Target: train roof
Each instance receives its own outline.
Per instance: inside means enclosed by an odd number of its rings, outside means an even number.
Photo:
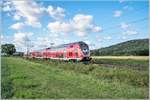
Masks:
[[[56,46],[50,47],[43,49],[37,50],[33,50],[36,52],[37,51],[38,52],[39,51],[52,49],[61,48],[67,47],[71,45],[78,44],[87,44],[85,42],[81,41],[77,42],[75,42],[64,44],[63,44]]]
[[[77,42],[75,42],[64,44],[60,45],[47,48],[45,49],[57,48],[65,47],[75,44],[87,44],[85,42],[81,41]]]

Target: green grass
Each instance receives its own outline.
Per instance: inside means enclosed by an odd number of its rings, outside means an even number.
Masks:
[[[92,56],[92,58],[97,59],[130,59],[133,60],[131,59],[136,60],[148,60],[149,58],[149,56]]]
[[[48,60],[28,60],[20,58],[7,57],[3,57],[2,60],[2,98],[58,98],[115,98],[136,98],[141,99],[148,98],[148,73],[145,69],[141,71],[139,70],[135,70],[131,68],[113,67],[109,68],[104,66],[98,65],[91,65],[93,64],[86,65],[79,63],[63,62]]]
[[[92,62],[95,63],[102,64],[106,64],[110,65],[108,64],[116,66],[125,67],[130,69],[134,69],[148,71],[149,69],[149,62],[148,64],[149,60],[150,59],[146,59],[149,57],[140,57],[143,59],[139,59],[139,57],[135,58],[137,57],[133,58],[132,56],[132,58],[130,57],[125,59],[124,56],[122,59],[121,57],[115,58],[117,57],[113,58],[115,57],[111,58],[113,57],[107,58],[104,57],[100,58],[93,58]]]

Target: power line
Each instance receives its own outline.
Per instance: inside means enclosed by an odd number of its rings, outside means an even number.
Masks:
[[[134,24],[132,23],[138,23],[143,21],[148,20],[149,17],[146,17],[139,19],[128,22],[126,22],[132,24],[130,23]],[[108,31],[112,29],[120,27],[120,24],[117,25],[104,29],[102,32]],[[52,41],[42,40],[42,42],[45,41],[49,42],[51,46],[54,44]],[[29,51],[30,47],[31,48],[28,44],[27,46],[27,55]],[[31,41],[38,41],[36,40],[30,40],[26,41],[31,43]],[[47,44],[47,46],[48,46],[48,45]]]
[[[138,12],[145,10],[147,8],[148,10],[148,5],[147,5],[143,7],[133,11],[131,9],[131,13],[130,11],[126,13],[129,13],[129,15],[131,15]],[[122,17],[122,18],[127,16],[128,14],[127,14],[123,16]]]
[[[121,18],[123,18],[129,15],[131,15],[137,13],[146,9],[147,7],[148,9],[148,5],[145,6],[135,10],[132,10],[128,12],[126,12],[127,14],[120,17]],[[112,21],[112,19],[111,19],[107,20],[105,21],[108,22]],[[120,9],[123,10],[125,9]],[[129,14],[128,15],[128,13],[129,13]]]
[[[133,24],[147,20],[148,20],[149,17],[145,17],[140,19],[139,19],[128,22],[126,23],[130,24]],[[112,29],[120,27],[120,24],[116,25],[115,25],[104,29],[101,33],[107,31],[112,30]]]
[[[149,17],[146,17],[139,19],[128,22],[126,22],[131,24],[132,23],[133,24],[138,23],[143,21],[148,20]],[[120,24],[107,28],[100,33],[111,30],[112,29],[120,27]],[[45,41],[49,42],[51,44],[49,44],[52,48],[52,45],[56,44],[51,41],[43,40],[42,41],[42,42]],[[27,46],[27,52],[28,52],[30,48],[31,50],[31,47]],[[30,44],[31,42],[32,41],[38,41],[36,40],[30,40]],[[44,45],[45,47],[49,45],[45,45]],[[116,33],[116,32],[115,31],[115,33]],[[92,46],[93,46],[93,45],[92,44]]]

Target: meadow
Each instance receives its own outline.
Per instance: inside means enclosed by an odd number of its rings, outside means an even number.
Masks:
[[[87,98],[91,99],[100,98],[111,98],[115,99],[124,98],[144,99],[148,98],[149,90],[149,61],[147,58],[141,59],[135,59],[138,57],[129,58],[125,59],[117,58],[119,59],[108,57],[110,58],[99,58],[94,57],[90,64],[84,64],[81,62],[76,63],[51,60],[33,59],[27,59],[16,57],[2,57],[2,67],[1,65],[2,73],[2,99],[9,98],[31,98],[29,99],[36,98]]]

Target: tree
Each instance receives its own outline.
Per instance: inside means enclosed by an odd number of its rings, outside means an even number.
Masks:
[[[1,44],[1,49],[2,51],[0,52],[5,53],[8,55],[14,55],[12,54],[16,52],[15,45],[13,44],[3,44],[2,46]]]

